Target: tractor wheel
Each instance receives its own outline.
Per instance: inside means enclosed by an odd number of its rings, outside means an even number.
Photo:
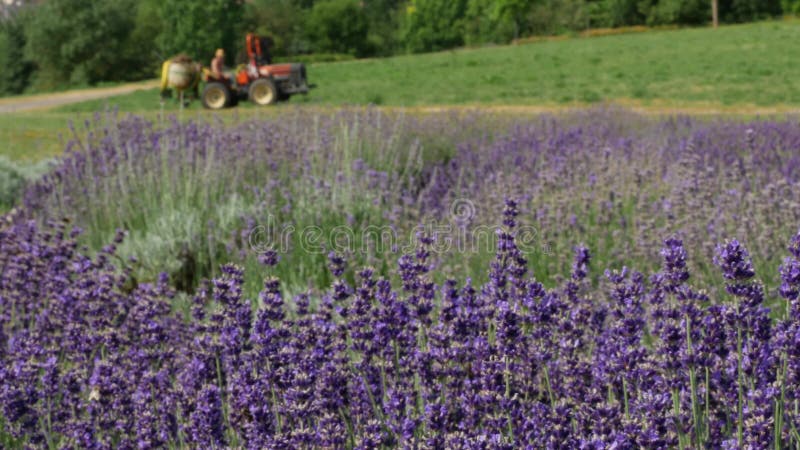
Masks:
[[[272,80],[264,78],[254,81],[249,87],[248,92],[250,101],[258,105],[263,106],[273,104],[278,101],[278,97],[279,95],[275,85]]]
[[[223,83],[215,82],[211,82],[206,84],[202,94],[202,103],[205,108],[216,110],[222,109],[231,104],[232,93],[230,91]]]

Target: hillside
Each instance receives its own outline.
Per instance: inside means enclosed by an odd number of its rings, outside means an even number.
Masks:
[[[469,104],[536,105],[580,104],[613,101],[630,104],[676,106],[721,105],[800,105],[800,47],[800,21],[781,21],[721,27],[656,31],[642,33],[547,41],[521,45],[467,49],[427,54],[331,63],[311,64],[308,69],[310,81],[320,86],[305,98],[298,97],[292,102],[330,105],[369,104],[405,106]],[[140,93],[114,100],[124,109],[150,109],[152,94]],[[65,111],[89,111],[97,109],[103,102],[66,107]]]
[[[256,110],[246,102],[226,113],[272,113],[296,105],[329,108],[341,106],[374,104],[391,107],[440,108],[488,105],[501,110],[536,112],[607,102],[652,112],[690,112],[752,114],[769,114],[796,111],[800,103],[800,21],[789,20],[722,27],[654,31],[632,34],[545,41],[521,45],[468,49],[427,54],[308,65],[309,80],[319,86],[306,97],[294,97],[288,105]],[[57,154],[62,150],[58,134],[67,130],[67,122],[108,107],[154,116],[179,111],[176,102],[167,103],[162,111],[156,90],[145,90],[126,95],[62,106],[49,111],[0,115],[0,134],[6,143],[0,152],[14,159],[34,159]],[[209,114],[195,101],[183,115]]]

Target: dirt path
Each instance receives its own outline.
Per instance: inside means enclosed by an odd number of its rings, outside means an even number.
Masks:
[[[104,98],[118,95],[127,94],[139,90],[156,88],[159,81],[151,80],[144,82],[132,83],[123,85],[105,88],[94,88],[55,93],[16,97],[0,99],[0,114],[27,111],[47,109],[63,105]]]

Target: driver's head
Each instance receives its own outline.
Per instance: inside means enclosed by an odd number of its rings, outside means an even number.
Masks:
[[[221,58],[225,56],[225,54],[224,50],[220,48],[221,49],[217,49],[215,53],[215,57],[219,57]]]

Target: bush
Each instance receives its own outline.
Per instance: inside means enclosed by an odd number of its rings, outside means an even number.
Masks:
[[[244,17],[244,25],[247,30],[255,32],[261,36],[273,38],[273,45],[270,50],[273,56],[282,56],[300,53],[306,53],[310,51],[310,45],[304,31],[305,12],[294,0],[255,0],[245,4]]]
[[[362,7],[354,0],[326,0],[315,4],[310,13],[306,26],[309,39],[315,52],[330,53],[349,53],[359,56],[363,56],[369,53],[369,49],[367,45],[368,27],[368,21]]]
[[[244,9],[242,0],[205,0],[201,2],[193,0],[166,0],[161,3],[160,15],[163,21],[164,32],[158,37],[162,53],[169,56],[184,53],[197,60],[210,61],[216,48],[224,48],[228,56],[228,65],[232,62],[237,50],[243,46],[242,23]]]
[[[791,14],[796,15],[800,14],[800,0],[781,0],[781,9],[784,14]]]
[[[19,94],[27,87],[33,67],[32,63],[24,57],[25,35],[22,20],[17,17],[11,17],[5,20],[0,20],[0,69],[0,96],[5,95]]]
[[[128,69],[123,61],[123,45],[134,27],[134,17],[130,12],[136,8],[133,0],[52,0],[37,6],[26,22],[27,56],[36,63],[38,69],[35,79],[36,88],[51,89],[68,84],[84,84],[117,79]]]
[[[50,161],[45,161],[37,164],[29,165],[15,163],[4,156],[0,154],[0,211],[5,211],[15,207],[18,203],[24,190],[29,183],[37,179],[46,172],[50,165]]]
[[[128,38],[123,45],[121,57],[124,68],[120,74],[120,78],[128,80],[137,80],[151,78],[160,73],[161,63],[167,58],[171,56],[164,53],[157,46],[158,37],[163,33],[164,29],[159,10],[161,3],[157,0],[144,0],[137,3],[135,25]]]
[[[711,2],[708,0],[662,0],[649,8],[647,18],[648,24],[670,24],[677,23],[693,25],[705,24],[711,21]]]
[[[456,47],[464,44],[464,21],[467,9],[467,0],[412,0],[407,11],[404,38],[408,50],[414,52],[434,51]]]
[[[720,20],[727,23],[751,21],[764,19],[780,15],[782,11],[781,0],[719,0],[719,10]]]
[[[572,31],[583,30],[589,26],[589,11],[586,4],[583,0],[545,0],[536,3],[526,17],[527,26],[531,34],[560,34]]]

